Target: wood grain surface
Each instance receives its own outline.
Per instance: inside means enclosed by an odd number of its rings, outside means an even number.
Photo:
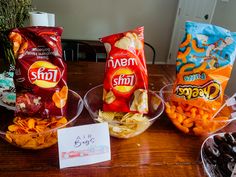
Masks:
[[[21,149],[13,146],[3,140],[0,141],[0,176],[7,177],[25,177],[29,176],[38,177],[61,177],[110,176],[133,176],[137,177],[141,176],[154,177],[202,177],[207,175],[204,172],[199,154],[201,145],[204,139],[199,137],[184,135],[174,127],[164,113],[149,129],[140,135],[129,139],[123,139],[111,138],[111,149],[112,157],[111,161],[87,166],[68,168],[60,170],[59,167],[57,144],[47,149],[33,151]],[[104,70],[105,63],[95,63],[91,62],[75,63],[68,63],[68,84],[71,89],[77,92],[82,96],[91,88],[103,82]],[[149,81],[149,89],[154,90],[158,92],[162,87],[169,83],[172,83],[175,78],[175,65],[148,65]],[[76,124],[78,125],[93,123],[85,107]]]

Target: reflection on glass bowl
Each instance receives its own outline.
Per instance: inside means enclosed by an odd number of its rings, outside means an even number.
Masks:
[[[178,103],[171,101],[171,96],[173,93],[173,89],[172,91],[173,84],[171,84],[164,86],[160,91],[160,95],[163,99],[165,103],[166,107],[165,111],[166,111],[168,117],[177,128],[181,131],[187,134],[195,135],[200,136],[208,136],[208,135],[216,132],[224,128],[230,123],[234,120],[236,119],[231,117],[232,109],[233,111],[232,107],[224,106],[222,110],[216,115],[210,114],[206,111],[193,106],[186,105],[185,108],[180,107]],[[227,99],[227,96],[225,96],[225,99]]]
[[[34,150],[47,148],[57,143],[57,130],[61,128],[70,127],[75,125],[76,121],[83,109],[83,101],[80,95],[73,91],[69,89],[67,103],[68,107],[67,115],[63,118],[39,119],[41,118],[21,118],[23,119],[15,118],[13,119],[14,115],[14,111],[7,110],[9,111],[3,110],[6,115],[1,117],[0,126],[0,136],[5,140],[11,144],[21,148],[28,149],[32,149]],[[17,124],[13,124],[13,121],[17,122]]]
[[[148,95],[149,113],[144,115],[128,113],[102,112],[103,101],[102,99],[103,89],[103,85],[99,85],[92,88],[85,94],[84,98],[84,102],[85,106],[93,120],[96,122],[108,122],[110,135],[114,137],[121,138],[130,138],[140,134],[146,130],[153,122],[159,118],[162,113],[164,109],[164,103],[160,96],[159,96],[154,92],[149,90]]]

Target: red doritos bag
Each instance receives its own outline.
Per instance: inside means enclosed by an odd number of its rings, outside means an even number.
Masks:
[[[66,66],[62,59],[61,36],[62,32],[62,28],[54,27],[27,27],[23,28],[13,29],[9,35],[10,40],[13,42],[13,48],[16,61],[16,67],[14,79],[16,87],[16,115],[43,117],[56,116],[61,116],[65,115],[68,90],[66,79]]]
[[[148,79],[145,56],[144,55],[144,34],[143,36],[144,27],[140,27],[133,30],[104,37],[100,40],[104,43],[107,53],[107,56],[104,83],[103,100],[103,111],[124,112],[129,112],[148,113]]]

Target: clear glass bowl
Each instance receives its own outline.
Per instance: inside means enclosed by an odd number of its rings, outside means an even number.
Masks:
[[[1,111],[4,111],[4,116],[1,117],[0,126],[0,134],[1,138],[2,138],[11,144],[21,148],[34,150],[47,148],[57,143],[57,130],[61,128],[69,127],[74,126],[76,122],[78,117],[81,113],[83,109],[83,100],[80,95],[75,92],[69,89],[68,94],[68,98],[67,102],[68,106],[68,110],[66,116],[67,121],[63,120],[58,122],[59,119],[55,119],[55,123],[49,122],[45,122],[45,124],[41,121],[42,126],[43,125],[49,124],[55,124],[49,126],[50,128],[45,131],[32,132],[30,131],[22,131],[20,128],[17,132],[17,134],[12,132],[8,131],[8,126],[13,124],[14,112],[15,111],[6,110],[5,108],[1,108]],[[34,129],[40,128],[40,127],[39,123],[38,125],[39,126]],[[26,122],[29,124],[30,121]],[[24,123],[24,121],[21,122]],[[27,120],[29,119],[24,119]],[[38,119],[33,119],[36,120]],[[32,119],[31,122],[32,124]]]
[[[214,134],[208,137],[203,143],[201,147],[201,157],[203,165],[205,171],[209,177],[220,177],[231,176],[235,165],[236,165],[236,148],[235,150],[236,144],[236,132],[229,132],[225,133],[220,133]]]
[[[168,117],[177,128],[181,131],[187,134],[195,135],[200,136],[207,136],[216,132],[222,129],[228,125],[234,120],[236,119],[231,117],[232,109],[233,111],[232,107],[224,106],[222,110],[213,118],[209,116],[205,119],[203,118],[204,116],[203,114],[197,119],[189,114],[186,114],[186,111],[182,112],[178,111],[176,107],[174,113],[181,115],[183,118],[184,116],[183,121],[176,116],[176,118],[173,118],[173,113],[169,113],[168,109],[168,105],[172,106],[174,105],[171,101],[170,99],[172,94],[172,90],[173,84],[171,84],[164,86],[160,91],[160,95],[163,99],[166,105],[166,109],[165,111]],[[184,124],[185,119],[187,123],[188,120],[193,122],[192,123],[191,125],[190,122],[188,127],[187,124]],[[225,96],[226,100],[227,96]],[[198,108],[197,111],[199,111]]]
[[[149,90],[148,95],[149,113],[143,115],[147,121],[143,122],[141,121],[137,123],[138,122],[128,123],[128,124],[124,122],[115,120],[107,121],[109,126],[110,135],[114,137],[121,138],[130,138],[140,134],[146,130],[154,121],[158,119],[163,112],[164,110],[164,103],[161,97],[159,96],[154,92]],[[99,110],[102,110],[103,101],[102,99],[103,89],[103,85],[99,85],[92,88],[85,94],[84,99],[84,104],[90,115],[95,122],[101,122],[99,118],[98,120],[99,114]]]

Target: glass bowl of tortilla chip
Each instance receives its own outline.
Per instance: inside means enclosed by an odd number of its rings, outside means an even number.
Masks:
[[[85,94],[84,99],[84,104],[90,115],[95,122],[107,122],[109,126],[109,131],[111,136],[119,138],[130,138],[140,134],[146,130],[149,126],[151,126],[154,121],[158,119],[164,110],[164,103],[161,97],[156,94],[155,92],[149,90],[148,95],[149,113],[147,114],[132,113],[112,112],[103,112],[102,110],[103,102],[102,98],[103,92],[103,85],[99,85],[92,88]]]
[[[75,125],[83,109],[83,100],[80,95],[73,91],[69,89],[68,94],[67,105],[69,109],[64,117],[39,118],[31,117],[24,118],[22,117],[14,117],[14,111],[8,110],[4,107],[0,107],[1,116],[0,127],[0,136],[5,140],[11,144],[24,149],[30,149],[35,150],[47,148],[57,143],[57,130],[61,128],[70,127]]]
[[[160,95],[163,99],[165,103],[165,111],[168,117],[175,126],[181,131],[186,134],[194,135],[199,136],[207,136],[221,130],[227,131],[228,126],[232,121],[236,119],[236,117],[232,117],[231,112],[232,114],[233,108],[230,106],[228,106],[223,103],[222,105],[224,105],[221,110],[216,111],[212,113],[202,108],[172,101],[171,98],[172,93],[173,95],[173,84],[171,84],[164,86],[160,91]],[[225,100],[228,98],[225,94]]]

